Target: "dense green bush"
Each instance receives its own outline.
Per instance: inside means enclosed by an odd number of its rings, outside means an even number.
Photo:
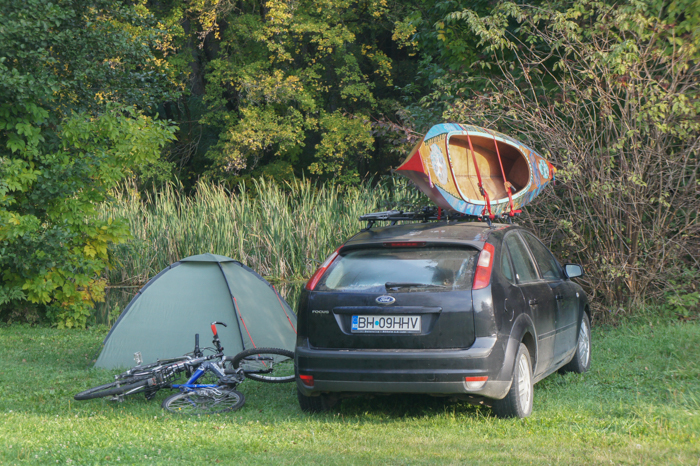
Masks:
[[[94,1],[72,0],[55,4],[37,0],[3,1],[0,23],[0,305],[9,303],[17,309],[22,301],[47,305],[50,319],[59,326],[83,327],[94,303],[103,297],[104,281],[99,276],[108,264],[108,245],[129,238],[128,225],[115,217],[97,218],[97,207],[108,199],[110,190],[124,177],[159,159],[161,149],[172,136],[174,128],[143,114],[135,105],[145,108],[169,96],[167,75],[154,52],[163,35],[144,9],[109,0]]]

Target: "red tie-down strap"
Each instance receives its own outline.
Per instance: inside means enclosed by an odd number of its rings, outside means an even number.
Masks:
[[[495,219],[495,216],[492,212],[490,203],[490,199],[487,193],[483,187],[479,169],[477,163],[470,136],[467,131],[467,136],[470,149],[472,156],[473,162],[477,176],[478,182],[478,186],[481,194],[484,198],[486,203],[486,208],[483,209],[481,216],[485,216],[487,209],[488,211],[488,218],[491,220]]]
[[[489,131],[492,134],[499,164],[502,174],[504,182],[504,188],[506,189],[509,199],[509,204],[510,210],[508,214],[511,218],[517,213],[521,213],[521,210],[515,210],[512,195],[512,184],[507,181],[505,172],[503,167],[497,142],[495,134]]]

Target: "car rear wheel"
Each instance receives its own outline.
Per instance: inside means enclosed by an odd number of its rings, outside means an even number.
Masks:
[[[498,417],[505,418],[509,418],[513,417],[522,418],[528,417],[532,411],[534,390],[533,385],[532,367],[530,355],[526,346],[521,343],[518,352],[516,356],[511,387],[504,399],[494,401],[493,410]]]
[[[327,395],[322,395],[311,397],[304,395],[297,389],[297,393],[298,401],[302,411],[309,413],[317,413],[329,411],[331,409],[337,404],[337,400],[332,398]]]
[[[587,315],[584,311],[581,322],[576,349],[573,359],[568,364],[563,367],[564,372],[584,373],[590,369],[591,361],[591,340],[590,323]]]

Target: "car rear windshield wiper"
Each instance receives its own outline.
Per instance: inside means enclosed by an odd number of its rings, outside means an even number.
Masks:
[[[384,284],[386,289],[409,288],[446,288],[446,285],[441,285],[420,283],[402,282],[388,282]]]

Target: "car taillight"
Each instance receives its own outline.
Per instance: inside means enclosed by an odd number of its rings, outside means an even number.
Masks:
[[[322,276],[334,260],[338,257],[339,247],[336,251],[331,254],[317,270],[307,283],[305,288],[310,291],[313,291]]]
[[[491,276],[495,251],[493,245],[486,243],[480,253],[476,269],[473,285],[473,290],[483,289],[489,285]]]
[[[311,388],[314,387],[314,377],[311,375],[300,375],[299,377],[303,384],[306,386]]]

